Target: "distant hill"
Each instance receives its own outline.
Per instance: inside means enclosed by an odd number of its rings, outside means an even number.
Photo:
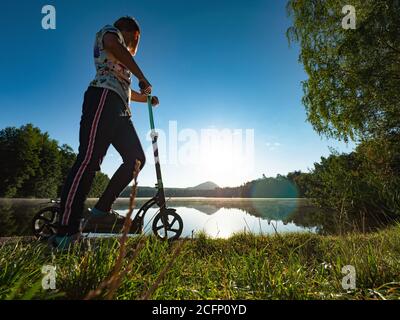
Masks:
[[[193,187],[183,188],[176,188],[164,187],[166,197],[186,197],[207,196],[211,196],[215,189],[219,188],[219,186],[211,181],[208,181]],[[137,197],[151,197],[155,195],[156,191],[156,187],[148,187],[142,186],[144,187],[138,186]],[[125,190],[121,193],[120,197],[129,197],[131,192],[131,187],[129,186],[124,189]]]
[[[202,183],[194,187],[187,188],[187,189],[192,190],[213,190],[217,188],[219,188],[219,186],[213,182],[209,181]]]
[[[270,178],[265,177],[245,183],[240,186],[234,187],[227,187],[221,188],[214,183],[209,181],[190,188],[165,188],[165,197],[205,197],[228,198],[296,198],[304,196],[304,191],[296,184],[292,174],[290,177],[279,175],[274,178],[270,177]],[[151,197],[155,195],[156,191],[156,187],[143,187],[139,186],[137,193],[137,197]],[[131,192],[131,187],[128,187],[121,193],[120,197],[129,197]],[[301,174],[299,171],[297,175]]]

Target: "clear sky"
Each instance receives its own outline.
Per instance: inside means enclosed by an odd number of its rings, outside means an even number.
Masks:
[[[191,186],[210,180],[222,186],[234,186],[262,176],[273,176],[296,170],[307,171],[321,157],[329,154],[329,146],[348,153],[354,147],[319,137],[306,120],[305,110],[301,103],[302,92],[301,83],[307,77],[298,61],[299,48],[295,45],[289,47],[285,34],[290,21],[286,15],[284,0],[259,0],[245,1],[215,0],[161,0],[145,1],[123,0],[51,1],[22,0],[2,2],[0,25],[2,30],[0,93],[0,128],[33,123],[61,143],[70,145],[77,152],[79,127],[83,94],[95,74],[92,52],[95,34],[103,25],[112,24],[119,16],[128,15],[136,17],[142,29],[142,36],[136,60],[153,86],[153,93],[159,97],[161,104],[155,111],[156,126],[166,135],[166,140],[161,139],[160,150],[162,157],[164,182],[166,186],[184,187]],[[254,153],[251,147],[252,143],[247,143],[249,157],[246,164],[231,155],[243,155],[237,144],[229,145],[222,141],[209,148],[200,142],[205,128],[232,133],[237,129],[236,134],[245,140],[246,128],[254,131]],[[132,104],[133,120],[145,150],[149,150],[150,143],[147,137],[149,126],[146,104]],[[56,7],[56,30],[45,30],[41,28],[42,8],[46,3]],[[115,150],[110,147],[101,170],[111,176],[122,161]],[[155,185],[155,174],[151,160],[152,154],[147,152],[148,162],[139,179],[141,185]],[[177,124],[177,139],[168,128]]]

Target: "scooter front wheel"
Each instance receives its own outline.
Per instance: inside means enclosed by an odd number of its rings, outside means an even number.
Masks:
[[[51,207],[47,207],[40,210],[34,217],[32,221],[32,229],[33,233],[38,239],[45,240],[57,233],[58,220],[60,215],[60,210],[59,206],[53,206]]]
[[[158,238],[162,240],[167,240],[172,241],[178,239],[182,233],[183,229],[183,222],[181,217],[177,214],[175,209],[166,209],[162,211],[155,216],[152,227],[153,232],[156,236]]]

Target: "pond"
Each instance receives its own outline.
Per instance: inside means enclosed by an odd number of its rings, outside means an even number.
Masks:
[[[236,233],[245,231],[257,234],[267,234],[291,232],[308,232],[322,234],[332,234],[338,232],[337,222],[332,213],[324,213],[317,209],[307,199],[270,199],[216,198],[173,198],[168,201],[168,207],[176,208],[184,223],[182,237],[193,237],[200,231],[205,232],[208,236],[216,238],[227,238]],[[19,236],[32,235],[31,219],[38,210],[46,205],[47,200],[19,199],[0,199],[0,237],[9,236]],[[113,209],[124,216],[128,212],[129,199],[124,198],[116,200]],[[157,208],[151,208],[146,215],[144,223],[146,233],[151,233],[151,220],[157,212]],[[134,214],[147,199],[139,197],[136,201],[136,207]],[[88,199],[86,205],[91,208],[97,201]]]

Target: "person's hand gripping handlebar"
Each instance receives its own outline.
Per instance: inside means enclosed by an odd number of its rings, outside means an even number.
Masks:
[[[141,93],[147,95],[151,95],[152,89],[152,87],[150,83],[144,78],[139,81],[139,88],[141,89]]]
[[[139,81],[139,87],[141,91],[141,93],[146,95],[148,97],[148,101],[150,100],[153,107],[157,106],[159,104],[159,100],[158,97],[154,96],[151,96],[152,87],[148,81],[144,79],[143,79]]]

